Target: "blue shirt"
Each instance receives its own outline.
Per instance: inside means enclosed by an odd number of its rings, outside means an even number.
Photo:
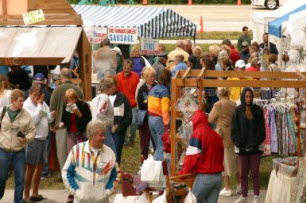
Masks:
[[[186,70],[187,68],[187,66],[185,62],[179,62],[172,71],[172,77],[174,77],[177,71],[182,70]]]
[[[6,75],[9,71],[9,67],[7,66],[0,66],[0,75]]]

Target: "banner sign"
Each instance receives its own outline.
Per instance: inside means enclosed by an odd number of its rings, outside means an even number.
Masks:
[[[35,24],[36,23],[41,22],[45,20],[44,14],[42,9],[38,9],[40,10],[30,11],[32,12],[23,13],[23,18],[25,25]]]
[[[113,27],[109,27],[108,30],[108,37],[113,44],[137,44],[138,33],[138,29],[136,28],[123,28]]]
[[[84,29],[89,42],[92,44],[100,44],[100,42],[104,40],[106,37],[107,39],[107,28],[105,27],[85,27]]]
[[[156,39],[147,39],[141,38],[141,55],[157,55],[158,53],[158,47],[159,41]]]

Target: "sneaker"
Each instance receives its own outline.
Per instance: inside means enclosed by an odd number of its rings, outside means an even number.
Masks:
[[[260,203],[260,199],[258,195],[254,195],[253,203]]]
[[[236,192],[236,194],[241,194],[241,185],[239,185],[241,184],[237,185]]]
[[[227,197],[232,196],[232,190],[231,189],[227,190],[225,189],[227,188],[225,188],[221,190],[219,194],[221,196],[229,196]]]
[[[238,199],[233,203],[247,203],[247,197],[240,196],[239,199]]]

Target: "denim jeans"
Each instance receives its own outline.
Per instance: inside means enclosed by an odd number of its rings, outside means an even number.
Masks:
[[[221,173],[217,173],[213,174],[197,174],[193,187],[192,191],[195,196],[197,199],[197,203],[204,203],[202,202],[209,203],[217,203],[218,201],[219,194],[222,184],[222,177]]]
[[[43,172],[42,170],[42,175],[43,177],[47,177],[49,174],[49,159],[50,151],[51,139],[52,133],[50,130],[49,133],[46,139],[47,156],[46,163],[44,165]]]
[[[106,136],[104,143],[105,145],[109,147],[114,151],[115,155],[116,156],[117,156],[116,149],[112,134],[111,129],[113,127],[108,126],[106,127],[105,138]]]
[[[125,137],[125,133],[126,131],[122,132],[113,133],[112,135],[116,149],[117,153],[116,159],[119,165],[120,165],[121,161],[122,150],[124,143]]]
[[[25,172],[25,150],[23,149],[19,151],[15,152],[7,152],[0,148],[0,164],[1,168],[0,173],[0,200],[1,200],[3,196],[5,191],[5,187],[9,172],[11,164],[15,165],[14,166],[14,176],[15,182],[14,199],[14,203],[22,203],[23,201],[24,178]]]
[[[165,130],[165,128],[162,117],[156,116],[149,116],[149,125],[151,133],[151,134],[156,145],[156,150],[154,154],[154,159],[158,161],[162,161],[163,159],[163,146],[162,135],[164,134]]]
[[[137,129],[136,119],[137,107],[133,107],[135,108],[132,108],[132,122],[131,124],[126,132],[125,143],[128,143],[128,132],[130,132],[130,136],[129,140],[131,141],[135,141],[136,135],[136,127]]]

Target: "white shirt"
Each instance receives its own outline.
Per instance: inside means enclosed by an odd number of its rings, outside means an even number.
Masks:
[[[10,104],[11,102],[11,90],[5,90],[2,96],[0,96],[0,108],[3,108],[1,107],[6,106]]]
[[[109,98],[112,105],[114,108],[114,103],[117,95],[116,94],[114,95],[110,95]]]
[[[51,123],[54,119],[51,114],[49,108],[45,102],[42,104],[37,104],[37,105],[33,103],[30,97],[28,97],[25,101],[23,107],[30,113],[36,128],[36,133],[35,138],[38,139],[44,140],[48,136],[49,130],[49,123]]]
[[[109,98],[106,94],[102,93],[101,94],[97,96],[93,99],[91,104],[92,112],[92,120],[100,119],[101,120],[107,123],[107,125],[113,126],[114,113],[113,106],[112,106]]]

